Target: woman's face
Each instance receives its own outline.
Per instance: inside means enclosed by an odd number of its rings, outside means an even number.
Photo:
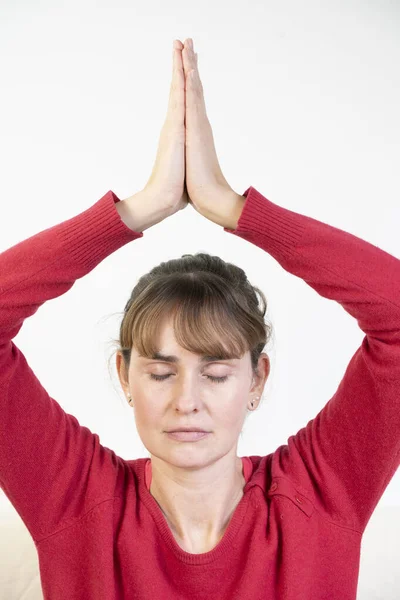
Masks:
[[[195,355],[179,346],[174,336],[172,323],[167,321],[160,335],[160,354],[173,360],[150,359],[139,356],[135,348],[132,349],[128,386],[121,372],[122,356],[117,354],[117,369],[123,390],[131,395],[138,432],[144,445],[151,454],[178,466],[194,466],[214,461],[232,451],[236,454],[237,443],[250,402],[257,396],[261,397],[262,391],[269,372],[269,358],[263,352],[259,362],[259,370],[263,375],[256,384],[251,368],[250,352],[245,353],[242,358],[219,361],[204,361],[201,356]],[[183,442],[172,439],[165,431],[181,427],[196,427],[207,430],[210,434],[195,442]]]

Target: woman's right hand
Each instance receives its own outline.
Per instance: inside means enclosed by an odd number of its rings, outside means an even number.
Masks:
[[[155,163],[150,177],[143,191],[148,203],[149,208],[154,209],[156,215],[159,211],[161,217],[169,216],[185,208],[189,201],[185,178],[185,78],[182,55],[183,45],[180,40],[173,40],[173,68],[167,114],[161,130]]]
[[[189,201],[186,185],[185,174],[185,77],[183,67],[182,53],[183,45],[179,40],[174,40],[173,47],[173,71],[166,119],[161,130],[156,158],[150,178],[142,191],[123,201],[124,204],[117,203],[118,211],[126,224],[132,229],[141,232],[186,207]]]

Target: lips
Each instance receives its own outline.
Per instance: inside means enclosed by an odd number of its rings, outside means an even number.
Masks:
[[[166,432],[169,438],[182,442],[194,442],[206,438],[209,434],[209,432],[201,431],[185,431],[179,430],[181,431],[170,432]]]
[[[207,431],[199,428],[178,428],[180,429],[167,430],[167,433],[182,432],[197,432],[208,433]]]

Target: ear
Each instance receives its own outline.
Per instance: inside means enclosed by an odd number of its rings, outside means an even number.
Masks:
[[[259,376],[257,377],[255,376],[253,380],[255,383],[251,391],[255,393],[260,397],[262,395],[264,387],[269,375],[270,371],[270,360],[268,355],[264,352],[260,354],[258,362],[258,368]]]
[[[119,350],[116,355],[116,366],[119,379],[121,386],[125,393],[129,392],[128,391],[128,379],[122,354]]]

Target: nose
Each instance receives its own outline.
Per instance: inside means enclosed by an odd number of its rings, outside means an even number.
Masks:
[[[195,375],[187,375],[187,377],[181,377],[179,382],[177,379],[176,385],[173,390],[173,405],[175,409],[182,413],[189,413],[199,408],[201,401],[198,385],[198,382]]]

